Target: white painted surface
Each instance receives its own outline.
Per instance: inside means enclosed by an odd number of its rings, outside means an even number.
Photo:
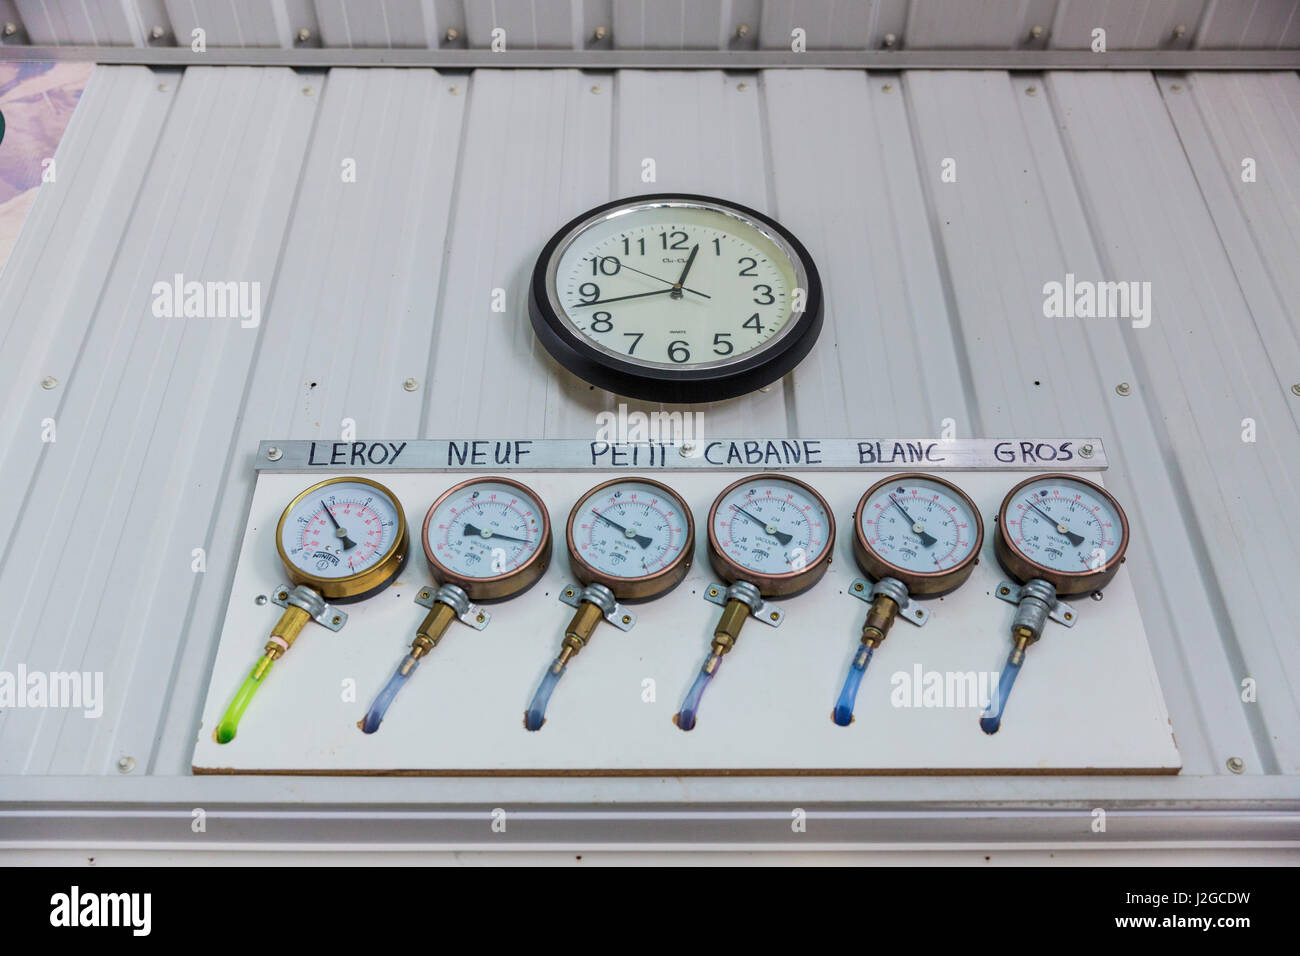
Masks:
[[[604,623],[558,684],[541,732],[523,730],[522,713],[559,644],[573,610],[556,599],[570,577],[561,540],[544,579],[522,597],[494,606],[492,622],[482,634],[456,622],[400,693],[378,732],[366,736],[355,726],[402,656],[425,612],[411,601],[416,589],[432,582],[417,543],[405,573],[386,593],[347,607],[349,622],[337,635],[311,623],[261,687],[231,744],[215,744],[211,731],[262,648],[281,609],[254,601],[284,581],[274,545],[275,526],[285,504],[307,485],[331,475],[263,474],[258,481],[194,755],[195,768],[244,771],[607,772],[683,771],[1012,772],[1174,771],[1180,764],[1128,573],[1123,568],[1098,601],[1074,599],[1081,619],[1071,630],[1052,623],[1029,655],[997,736],[978,729],[979,707],[896,706],[891,687],[897,672],[998,672],[1009,649],[1008,627],[1014,608],[991,594],[1002,578],[988,534],[976,573],[959,591],[924,604],[933,616],[923,629],[899,619],[871,664],[861,690],[854,725],[840,728],[829,719],[868,607],[846,592],[859,571],[851,554],[851,514],[864,489],[880,476],[848,472],[817,473],[805,476],[830,502],[838,525],[835,555],[828,575],[813,589],[781,604],[788,617],[779,629],[751,620],[706,694],[696,730],[682,733],[671,719],[705,655],[720,610],[701,596],[714,579],[700,538],[688,578],[667,597],[636,607],[637,625],[625,634]],[[561,529],[575,500],[609,473],[523,474]],[[444,489],[469,474],[374,474],[403,501],[417,530],[426,507]],[[663,476],[691,504],[699,533],[713,498],[735,475],[675,473]],[[956,476],[990,523],[1004,494],[1027,473],[977,473]],[[355,681],[357,702],[343,700],[345,681]],[[646,680],[654,681],[654,701],[643,699]]]

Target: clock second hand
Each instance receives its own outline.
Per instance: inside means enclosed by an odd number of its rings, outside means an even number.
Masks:
[[[597,257],[601,262],[612,258],[619,262],[620,268],[648,277],[671,286],[675,284],[670,280],[645,272],[620,261],[616,257],[610,256]],[[710,295],[688,287],[683,287],[684,291],[693,293],[704,298],[711,298]]]

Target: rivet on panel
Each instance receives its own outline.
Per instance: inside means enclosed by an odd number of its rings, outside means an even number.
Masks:
[[[590,92],[593,94],[601,94],[601,87],[598,83],[590,88]]]
[[[305,43],[309,41],[312,35],[310,29],[304,27],[297,30],[297,40],[301,43]]]
[[[893,90],[893,83],[884,83],[881,88],[883,93],[891,93]]]
[[[445,40],[448,42],[455,42],[459,37],[459,31],[453,27],[452,28],[448,28],[445,34]]]
[[[1038,91],[1036,86],[1032,85],[1025,88],[1026,95],[1031,96],[1036,96]]]
[[[163,92],[167,92],[169,89],[169,84],[164,82],[158,84],[157,87],[158,91]]]
[[[48,390],[55,388],[58,384],[58,380],[52,376],[47,376],[41,381],[42,388]]]
[[[1035,25],[1029,30],[1030,37],[1035,40],[1041,39],[1045,33],[1045,29],[1039,25]]]
[[[893,48],[897,43],[897,36],[893,33],[886,33],[882,39],[883,46],[887,48]]]
[[[603,41],[608,35],[608,30],[603,26],[598,26],[593,33],[593,39],[596,41]]]
[[[1126,382],[1122,382],[1117,385],[1115,390],[1118,395],[1123,396],[1127,396],[1131,394],[1132,389],[1130,384]]]
[[[4,36],[12,36],[17,33],[18,29],[17,25],[13,21],[8,21],[4,23],[3,32]]]
[[[154,25],[150,31],[150,38],[154,40],[161,39],[165,34],[164,28],[158,25]]]
[[[268,598],[265,594],[260,594],[255,597],[255,604],[259,606],[265,606],[268,602]]]
[[[1294,395],[1300,396],[1300,383],[1296,383],[1291,386],[1291,390]]]
[[[742,82],[737,84],[737,90],[741,92],[747,91],[749,87],[747,83]]]
[[[1176,39],[1180,39],[1186,35],[1187,31],[1186,25],[1180,24],[1173,29],[1173,37]]]
[[[305,96],[313,96],[315,92],[315,89],[311,87],[302,87],[302,94]]]
[[[681,457],[688,458],[694,455],[695,450],[695,446],[693,442],[683,442],[679,449],[679,454]]]
[[[743,39],[749,36],[750,28],[747,24],[741,23],[737,28],[735,32],[736,38]]]
[[[282,451],[278,447],[272,446],[267,449],[266,455],[268,460],[273,461],[277,461],[281,459],[282,455]]]
[[[458,95],[460,91],[459,86],[453,85],[448,88],[449,95]]]
[[[131,756],[123,756],[117,762],[117,769],[122,773],[129,773],[133,771],[136,765],[136,761]]]
[[[1228,759],[1227,766],[1230,771],[1235,774],[1240,774],[1244,772],[1245,768],[1245,763],[1243,759],[1239,757],[1233,757]]]
[[[1093,457],[1095,450],[1093,444],[1085,444],[1080,447],[1080,456],[1084,458],[1089,458]]]
[[[414,391],[418,388],[418,383],[416,379],[412,378],[407,378],[403,383],[403,389],[409,392]]]

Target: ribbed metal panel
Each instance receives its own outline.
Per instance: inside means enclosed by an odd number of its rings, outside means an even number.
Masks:
[[[314,45],[387,48],[490,47],[498,27],[511,48],[718,50],[790,48],[793,29],[803,29],[808,49],[857,50],[882,48],[948,49],[1089,48],[1094,28],[1105,29],[1108,49],[1293,48],[1300,46],[1300,3],[1295,0],[1149,0],[1100,3],[1095,0],[625,0],[102,0],[16,0],[20,26],[28,42],[43,45],[190,45],[194,27],[204,28],[208,45],[223,47]]]
[[[612,196],[677,189],[719,194],[776,214],[811,248],[827,288],[826,330],[804,365],[768,391],[704,410],[712,435],[934,434],[951,418],[962,436],[1101,433],[1112,463],[1105,481],[1131,508],[1135,539],[1129,563],[1188,778],[1228,775],[1226,760],[1238,756],[1259,786],[1300,775],[1300,595],[1291,584],[1300,554],[1286,526],[1300,492],[1300,317],[1300,201],[1300,79],[1295,74],[867,73],[849,71],[669,72],[346,70],[317,75],[283,69],[98,67],[57,154],[59,178],[42,191],[0,281],[0,469],[1,607],[0,668],[105,671],[108,710],[98,722],[57,709],[0,714],[0,770],[9,775],[116,774],[119,757],[135,758],[137,776],[185,774],[253,484],[251,457],[258,439],[336,437],[348,417],[362,436],[469,437],[502,430],[539,437],[588,437],[615,399],[564,374],[536,343],[526,321],[525,284],[538,248],[564,220]],[[1043,285],[1066,275],[1153,282],[1153,324],[1144,330],[1116,320],[1043,318]],[[260,329],[241,329],[237,320],[155,318],[150,288],[172,276],[261,282],[265,307]],[[916,799],[937,798],[953,781],[916,780]],[[1259,703],[1241,702],[1244,678],[1258,681]],[[1257,160],[1258,182],[1241,182],[1242,159]],[[57,442],[40,442],[42,419],[57,422]],[[390,780],[386,793],[415,795],[411,781]],[[193,573],[192,550],[206,549],[207,573]],[[1242,419],[1254,419],[1259,441],[1242,442]],[[655,159],[657,182],[641,181],[642,159]],[[494,288],[506,290],[506,313],[490,311]],[[940,181],[943,160],[956,160],[957,182]],[[1186,795],[1188,781],[1152,785]],[[1064,779],[1047,796],[1074,796]]]

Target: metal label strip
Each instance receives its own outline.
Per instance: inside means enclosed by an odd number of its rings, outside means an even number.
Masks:
[[[298,472],[444,471],[449,472],[520,471],[672,471],[695,470],[748,471],[758,470],[871,471],[1102,471],[1109,464],[1100,438],[973,439],[893,438],[831,439],[780,438],[618,443],[598,440],[494,438],[449,440],[265,440],[258,445],[257,471]]]

